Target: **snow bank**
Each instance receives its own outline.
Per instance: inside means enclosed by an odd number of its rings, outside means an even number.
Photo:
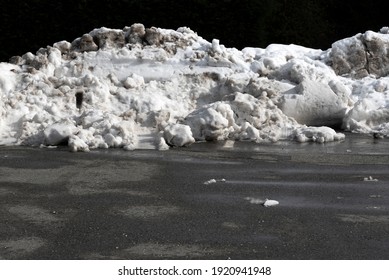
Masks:
[[[389,36],[388,28],[383,28],[378,33],[370,31],[334,43],[331,49],[324,51],[293,45],[271,45],[265,49],[247,48],[240,50],[225,47],[216,38],[209,43],[188,28],[182,27],[175,31],[152,27],[147,29],[141,24],[135,24],[122,30],[105,28],[95,29],[71,42],[62,41],[41,49],[35,54],[27,53],[21,57],[12,57],[9,63],[0,63],[0,145],[28,145],[43,146],[68,145],[72,151],[86,151],[97,148],[119,147],[128,150],[143,148],[167,149],[172,146],[188,146],[196,141],[243,140],[259,142],[284,140],[325,142],[342,140],[345,136],[331,128],[342,128],[353,132],[389,134]]]

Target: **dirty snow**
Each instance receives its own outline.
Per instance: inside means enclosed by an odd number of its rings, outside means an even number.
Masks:
[[[265,49],[247,47],[242,50],[226,47],[217,39],[208,42],[186,26],[175,30],[156,28],[146,28],[140,23],[121,29],[98,28],[70,42],[62,41],[41,49],[35,54],[27,53],[21,57],[12,57],[9,63],[0,63],[0,144],[42,146],[68,145],[72,151],[88,151],[92,149],[113,147],[128,150],[147,148],[165,150],[172,146],[187,146],[199,141],[231,140],[236,141],[272,142],[283,140],[304,142],[311,141],[318,142],[339,141],[345,138],[344,134],[336,132],[333,128],[360,133],[369,133],[387,137],[389,132],[389,28],[383,28],[378,32],[369,31],[335,42],[330,49],[323,51],[295,45],[270,45]]]

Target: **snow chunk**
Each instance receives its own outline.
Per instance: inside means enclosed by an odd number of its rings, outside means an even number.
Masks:
[[[209,185],[210,184],[216,183],[216,179],[211,179],[209,180],[204,182],[205,185]]]
[[[217,102],[205,106],[195,111],[190,114],[185,118],[185,123],[192,129],[193,137],[197,140],[205,140],[209,141],[214,140],[223,140],[228,139],[229,133],[233,131],[234,120],[233,116],[233,112],[230,105],[224,102]]]
[[[384,32],[378,33],[368,31],[363,34],[358,34],[352,37],[337,41],[332,46],[330,57],[332,61],[332,66],[338,75],[349,75],[356,78],[362,78],[372,74],[378,77],[388,76],[389,72],[389,39],[385,31],[387,29],[382,29]]]
[[[371,182],[376,182],[379,180],[377,179],[376,179],[371,176],[367,177],[366,178],[365,176],[364,181]]]
[[[128,42],[132,44],[141,43],[142,43],[144,37],[146,33],[144,25],[142,24],[137,23],[132,25],[128,28],[123,29],[126,31],[125,36],[126,37]]]
[[[265,200],[260,199],[251,197],[246,197],[245,199],[249,201],[252,204],[259,204],[264,206],[265,207],[270,207],[274,206],[279,205],[279,202],[276,200],[265,199]]]
[[[204,185],[215,184],[213,183],[222,182],[226,182],[226,179],[222,178],[224,179],[211,179],[207,181],[204,182]]]
[[[345,97],[336,95],[329,86],[325,84],[309,80],[305,80],[294,88],[283,93],[279,106],[286,115],[295,119],[301,124],[319,126],[325,125],[328,126],[341,126],[347,107],[347,103],[345,103]]]
[[[134,73],[131,73],[123,83],[123,86],[127,89],[131,89],[131,88],[135,89],[144,86],[144,78],[141,76]]]
[[[69,137],[69,141],[68,143],[70,150],[70,151],[75,152],[80,151],[89,152],[89,146],[81,139],[76,135],[72,135]]]
[[[17,73],[18,67],[14,65],[5,63],[0,63],[0,94],[3,95],[7,95],[15,89],[17,80]]]
[[[68,142],[70,136],[74,135],[78,130],[76,126],[71,122],[70,121],[66,121],[64,122],[54,123],[46,128],[43,133],[44,133],[45,144],[54,146]]]
[[[157,149],[163,151],[163,150],[167,150],[169,149],[169,145],[166,142],[164,138],[165,137],[159,137],[156,144],[157,144]]]
[[[94,30],[89,33],[89,34],[97,44],[98,48],[102,49],[111,48],[120,48],[124,47],[125,43],[125,38],[123,30],[112,29],[106,28],[102,28],[94,29]]]
[[[220,44],[218,39],[213,39],[212,42],[212,48],[215,53],[222,53],[222,48],[221,50]]]
[[[279,205],[279,202],[275,200],[271,200],[267,199],[266,200],[263,204],[264,207],[270,207],[274,206]]]
[[[389,135],[388,125],[389,119],[389,108],[382,107],[378,104],[376,104],[373,100],[368,98],[364,98],[357,101],[352,109],[348,112],[343,121],[343,128],[348,130],[352,132],[365,133],[370,133],[379,132],[385,135]]]
[[[182,146],[187,146],[192,144],[196,141],[195,140],[192,135],[192,132],[189,126],[182,124],[168,124],[164,129],[164,138],[167,144],[173,146],[181,147]]]
[[[328,127],[302,127],[297,129],[296,129],[294,133],[294,138],[299,142],[316,142],[321,143],[335,141],[340,141],[345,139],[345,135],[342,133],[336,133],[336,131]]]

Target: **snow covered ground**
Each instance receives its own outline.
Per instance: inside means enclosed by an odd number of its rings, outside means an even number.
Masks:
[[[212,140],[244,140],[262,142],[285,140],[304,142],[310,141],[321,142],[344,140],[344,134],[335,132],[334,127],[357,133],[371,133],[381,137],[389,136],[389,28],[385,27],[378,32],[369,31],[335,42],[330,49],[323,51],[295,45],[270,45],[265,49],[247,47],[242,50],[224,47],[216,38],[210,43],[185,26],[175,31],[157,28],[146,28],[141,24],[135,24],[122,30],[103,28],[96,29],[71,42],[61,41],[40,50],[35,54],[27,53],[21,57],[12,57],[9,63],[0,63],[0,145],[15,145],[54,146],[66,143],[72,151],[86,151],[96,148],[120,147],[127,150],[146,148],[167,149],[171,146],[187,146],[197,141]]]

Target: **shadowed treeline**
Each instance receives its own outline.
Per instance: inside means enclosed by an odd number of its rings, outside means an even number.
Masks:
[[[175,29],[182,26],[189,27],[207,40],[214,38],[220,39],[222,44],[240,49],[247,46],[260,47],[264,48],[271,43],[296,44],[308,47],[326,49],[336,40],[369,30],[377,31],[383,26],[388,25],[384,0],[357,2],[359,1],[313,0],[207,0],[117,0],[113,1],[91,0],[71,0],[63,1],[41,0],[2,0],[0,10],[0,61],[7,61],[12,55],[21,55],[28,51],[35,52],[40,48],[61,40],[71,41],[92,30],[103,26],[111,28],[122,28],[137,22],[142,23],[147,27],[152,26]]]

